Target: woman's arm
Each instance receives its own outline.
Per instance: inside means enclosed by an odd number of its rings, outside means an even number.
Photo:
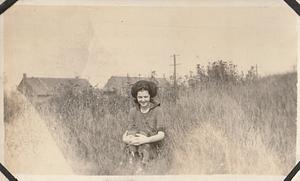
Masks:
[[[148,137],[147,136],[148,139],[146,143],[151,143],[163,140],[165,136],[165,133],[162,131],[157,131],[159,132],[155,135]]]
[[[122,141],[127,144],[131,144],[132,141],[134,137],[133,135],[128,135],[128,130],[126,130],[122,137]]]
[[[145,136],[141,134],[136,134],[137,137],[135,137],[131,139],[130,138],[130,143],[128,144],[136,145],[136,146],[144,144],[156,142],[161,140],[164,139],[165,135],[166,134],[162,131],[159,131],[157,134],[149,137]]]
[[[151,143],[159,141],[163,139],[164,139],[165,135],[166,134],[162,131],[160,131],[155,135],[148,137],[141,134],[136,134],[136,136],[126,134],[129,132],[127,130],[123,135],[122,139],[124,143],[132,145],[136,145],[137,146],[143,144]]]
[[[127,144],[131,144],[132,141],[134,137],[133,135],[128,135],[128,130],[135,130],[136,128],[135,120],[134,118],[135,108],[131,108],[129,112],[128,119],[128,124],[127,129],[123,135],[122,137],[122,141]]]

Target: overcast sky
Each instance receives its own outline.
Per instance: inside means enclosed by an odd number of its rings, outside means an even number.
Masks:
[[[143,75],[148,76],[153,69],[161,77],[164,73],[168,78],[173,72],[171,54],[178,54],[178,74],[183,75],[195,70],[196,64],[207,65],[208,61],[222,59],[238,65],[238,69],[245,71],[252,65],[258,65],[258,70],[261,75],[279,73],[290,71],[297,62],[297,46],[296,15],[289,8],[283,7],[197,7],[135,7],[71,6],[14,6],[4,14],[4,67],[6,86],[15,87],[20,81],[24,72],[29,76],[46,77],[74,77],[78,75],[83,78],[88,78],[93,85],[98,84],[101,88],[110,76],[114,75],[133,76]]]

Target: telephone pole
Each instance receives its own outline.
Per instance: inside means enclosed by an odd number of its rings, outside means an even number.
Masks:
[[[256,78],[258,78],[258,68],[257,63],[255,67]]]
[[[177,93],[177,87],[176,72],[176,66],[180,64],[177,64],[176,61],[176,56],[180,56],[178,55],[174,54],[170,56],[173,57],[173,63],[174,64],[170,65],[174,67],[173,75],[174,83],[174,98],[175,102],[176,102],[178,94]]]

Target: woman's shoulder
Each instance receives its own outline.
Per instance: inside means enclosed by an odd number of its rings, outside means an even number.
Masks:
[[[152,109],[153,112],[162,112],[162,107],[161,109],[160,103],[155,103],[157,104],[153,104],[151,109]]]

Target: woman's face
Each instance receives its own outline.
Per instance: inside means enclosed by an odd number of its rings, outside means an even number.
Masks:
[[[145,107],[149,106],[150,102],[150,95],[148,91],[146,90],[140,90],[142,91],[138,91],[137,96],[137,100],[139,104],[141,107]]]

